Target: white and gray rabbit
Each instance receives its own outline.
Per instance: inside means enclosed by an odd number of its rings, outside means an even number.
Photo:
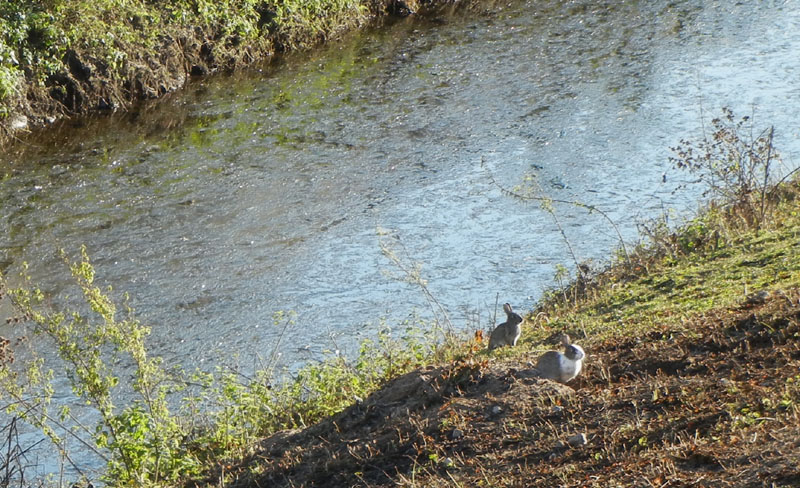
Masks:
[[[507,315],[507,320],[496,327],[491,334],[489,342],[489,350],[504,346],[516,346],[518,340],[521,334],[521,325],[523,318],[513,311],[510,304],[504,303],[503,308]]]
[[[539,377],[557,381],[562,383],[566,383],[577,377],[582,368],[582,363],[586,355],[581,346],[571,343],[568,335],[564,334],[561,341],[565,348],[564,352],[552,351],[547,351],[539,358],[535,368]]]

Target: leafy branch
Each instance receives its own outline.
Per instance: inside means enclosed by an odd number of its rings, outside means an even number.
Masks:
[[[94,282],[94,271],[84,247],[79,261],[71,261],[62,250],[61,254],[92,313],[85,315],[77,311],[53,311],[45,303],[43,292],[35,288],[21,287],[9,290],[6,281],[0,276],[0,285],[6,289],[17,314],[31,324],[35,335],[49,340],[64,365],[64,371],[74,394],[99,415],[100,421],[94,432],[79,425],[77,431],[66,427],[64,422],[75,418],[68,406],[62,406],[58,417],[54,417],[47,408],[53,395],[55,374],[52,369],[45,369],[43,359],[28,361],[26,370],[18,371],[4,367],[0,373],[0,395],[7,397],[26,411],[24,420],[39,428],[57,446],[61,446],[61,440],[55,433],[54,427],[64,427],[66,432],[105,461],[108,467],[107,479],[140,484],[174,480],[196,470],[196,460],[181,447],[182,430],[175,416],[171,414],[167,401],[168,388],[173,387],[158,358],[148,357],[144,341],[150,330],[132,317],[132,311],[128,308],[128,317],[119,321],[115,303]],[[125,363],[132,364],[132,389],[138,398],[121,410],[113,402],[119,388],[119,375]]]

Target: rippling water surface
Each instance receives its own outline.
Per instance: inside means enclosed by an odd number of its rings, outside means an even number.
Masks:
[[[384,317],[391,326],[415,311],[429,315],[421,290],[388,276],[399,272],[380,250],[378,228],[405,262],[418,261],[434,296],[447,307],[457,328],[486,326],[497,296],[525,311],[552,284],[556,265],[572,263],[552,217],[533,203],[527,205],[503,194],[492,181],[511,189],[528,176],[551,198],[585,202],[605,210],[629,240],[636,239],[636,220],[658,216],[664,209],[693,210],[698,192],[671,193],[683,175],[669,171],[669,147],[683,137],[699,134],[700,124],[728,105],[741,115],[755,111],[756,122],[777,127],[776,144],[790,165],[797,153],[800,104],[800,11],[796,2],[585,2],[516,2],[481,13],[443,15],[434,19],[410,19],[248,72],[204,80],[136,114],[73,122],[71,127],[21,143],[0,162],[0,269],[11,274],[27,261],[32,275],[53,293],[62,292],[68,279],[53,250],[61,246],[73,255],[85,243],[103,281],[128,294],[142,321],[153,326],[152,350],[170,363],[204,367],[270,353],[279,335],[271,316],[278,310],[296,310],[298,317],[283,339],[283,362],[290,369],[337,346],[351,352],[363,336],[373,335]],[[616,234],[600,216],[569,206],[557,206],[557,215],[580,259],[604,260],[617,244]]]

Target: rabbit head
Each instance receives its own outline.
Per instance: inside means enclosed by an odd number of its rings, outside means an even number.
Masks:
[[[568,335],[564,334],[562,337],[562,345],[564,345],[565,349],[564,353],[567,358],[573,361],[578,361],[584,359],[586,355],[584,351],[580,345],[572,344]]]
[[[503,304],[503,308],[507,315],[507,319],[506,323],[514,325],[521,323],[524,319],[518,314],[513,311],[511,305],[507,303]]]

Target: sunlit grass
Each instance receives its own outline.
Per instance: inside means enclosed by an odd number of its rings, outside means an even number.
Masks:
[[[523,330],[522,343],[539,343],[556,331],[565,330],[590,343],[616,337],[645,335],[648,331],[664,329],[680,330],[688,317],[704,313],[716,308],[726,308],[744,305],[749,295],[760,291],[773,292],[800,286],[800,222],[793,197],[779,208],[774,223],[759,230],[741,229],[728,239],[709,241],[703,249],[677,256],[648,256],[647,271],[642,267],[638,273],[630,274],[622,263],[601,273],[577,300],[564,299],[562,294],[553,293],[540,307]],[[704,216],[708,229],[713,229],[723,224],[714,216]]]

